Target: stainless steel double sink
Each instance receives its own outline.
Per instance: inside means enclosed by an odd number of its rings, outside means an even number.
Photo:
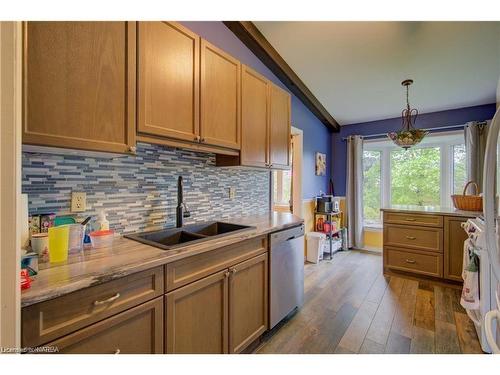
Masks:
[[[206,222],[188,225],[178,228],[163,229],[163,230],[138,233],[127,235],[125,237],[142,243],[166,250],[176,249],[186,245],[206,241],[211,239],[218,238],[256,228],[255,227],[242,225],[238,224],[215,221],[216,222]]]

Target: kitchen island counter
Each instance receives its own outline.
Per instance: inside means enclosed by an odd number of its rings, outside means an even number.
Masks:
[[[58,297],[81,289],[100,284],[138,272],[159,266],[191,256],[203,253],[259,236],[303,224],[303,220],[298,217],[288,213],[271,212],[267,214],[248,216],[220,220],[223,221],[252,226],[249,230],[184,246],[170,250],[164,250],[128,239],[121,237],[114,240],[112,246],[107,248],[86,250],[80,257],[74,258],[67,264],[46,267],[42,266],[30,289],[21,292],[21,305],[24,307]]]

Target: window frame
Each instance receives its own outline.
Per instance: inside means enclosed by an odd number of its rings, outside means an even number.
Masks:
[[[380,206],[383,207],[384,205],[383,201],[384,197],[383,190],[384,189],[383,180],[382,175],[383,177],[383,168],[382,168],[384,153],[382,150],[378,149],[367,149],[363,147],[363,152],[365,151],[369,151],[378,152],[380,155],[380,196],[379,195]],[[381,224],[382,220],[381,218],[379,222],[374,220],[369,223],[367,223],[364,215],[364,209],[363,212],[363,224],[364,228],[375,229],[381,228]],[[363,200],[364,198],[364,185],[363,187]],[[363,163],[364,161],[364,155],[363,157]],[[364,174],[363,176],[363,182],[364,180]],[[364,208],[364,203],[363,206]]]
[[[293,198],[291,195],[290,198],[289,202],[284,202],[283,199],[283,190],[284,170],[274,170],[273,172],[272,170],[273,175],[272,177],[274,180],[274,174],[276,174],[276,182],[275,186],[276,190],[276,199],[274,199],[274,190],[272,191],[273,199],[273,204],[274,206],[287,207],[291,206],[291,202]],[[291,178],[291,184],[293,184],[293,180]]]
[[[422,148],[439,147],[440,151],[441,186],[440,187],[440,205],[444,207],[452,207],[451,194],[454,194],[453,190],[454,186],[454,157],[453,159],[454,146],[458,145],[465,144],[464,134],[462,130],[456,131],[448,131],[438,132],[427,135],[422,142],[414,148]],[[389,207],[391,203],[391,152],[395,150],[401,150],[401,148],[395,145],[390,139],[379,139],[365,140],[363,146],[363,151],[377,151],[381,152],[381,178],[380,199],[381,207]],[[368,228],[381,228],[383,224],[366,224],[363,216],[364,226]]]

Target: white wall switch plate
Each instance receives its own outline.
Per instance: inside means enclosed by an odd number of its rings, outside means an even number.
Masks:
[[[72,192],[71,207],[71,212],[84,212],[86,209],[86,193],[84,192]]]
[[[235,188],[234,187],[230,187],[229,190],[229,197],[230,199],[234,199],[236,194]]]

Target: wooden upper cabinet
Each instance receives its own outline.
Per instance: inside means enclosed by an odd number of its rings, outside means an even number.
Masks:
[[[130,152],[135,148],[136,38],[136,22],[26,22],[24,26],[23,87],[23,143],[39,145],[114,152]]]
[[[291,103],[291,97],[289,93],[271,83],[270,96],[270,111],[269,134],[269,162],[273,168],[285,168],[289,167],[290,163],[291,121],[290,117]]]
[[[200,68],[201,72],[201,95],[200,142],[235,149],[240,149],[240,111],[241,65],[239,61],[208,42],[202,39],[201,44]]]
[[[239,353],[243,350],[263,333],[268,329],[268,254],[265,253],[230,268],[229,291],[229,353]]]
[[[241,165],[248,166],[263,167],[267,167],[269,163],[268,148],[268,132],[269,112],[268,99],[270,82],[265,78],[247,66],[242,65],[242,93],[241,97],[242,115],[241,121],[242,133],[241,156]]]
[[[138,35],[138,131],[149,135],[169,137],[189,141],[197,141],[199,137],[199,67],[200,37],[176,22],[139,22]]]

